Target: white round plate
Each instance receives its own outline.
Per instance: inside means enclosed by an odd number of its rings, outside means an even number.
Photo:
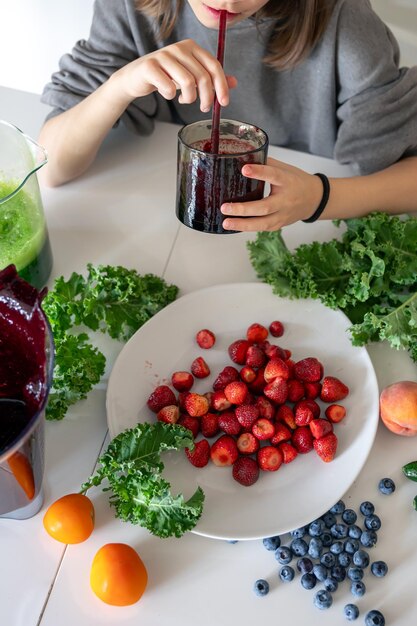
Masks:
[[[352,346],[347,332],[350,322],[342,312],[329,309],[316,300],[290,300],[276,296],[269,285],[259,283],[243,283],[214,286],[190,293],[173,302],[144,324],[122,349],[111,372],[107,394],[107,411],[109,430],[112,437],[139,422],[152,422],[156,419],[145,403],[157,384],[170,384],[171,374],[178,370],[189,370],[194,357],[203,356],[212,371],[210,377],[196,382],[191,390],[202,393],[212,390],[212,383],[223,366],[233,365],[227,353],[227,347],[236,339],[245,338],[247,326],[255,322],[268,326],[271,321],[280,319],[286,328],[282,338],[269,337],[270,341],[290,350],[295,361],[313,355],[323,363],[325,375],[336,376],[349,386],[351,392],[343,402],[347,410],[346,418],[334,427],[339,440],[336,456],[331,463],[323,463],[314,450],[273,472],[262,472],[257,482],[251,487],[243,487],[233,479],[230,467],[219,468],[210,462],[204,469],[197,469],[190,464],[183,451],[164,453],[165,475],[175,493],[182,492],[187,500],[199,485],[205,492],[204,512],[193,532],[211,538],[247,540],[279,535],[308,523],[321,515],[344,495],[363,467],[373,443],[378,422],[378,387],[373,367],[366,349]],[[216,334],[216,343],[211,350],[201,350],[195,340],[196,333],[203,328],[211,329]]]

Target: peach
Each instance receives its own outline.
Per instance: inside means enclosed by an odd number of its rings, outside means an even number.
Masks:
[[[397,434],[405,436],[413,436],[417,435],[417,382],[407,381],[401,381],[392,384],[383,389],[380,395],[380,418],[388,429]]]

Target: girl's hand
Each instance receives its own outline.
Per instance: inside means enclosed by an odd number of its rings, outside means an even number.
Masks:
[[[216,58],[197,44],[191,38],[183,41],[173,44],[132,61],[117,72],[118,84],[126,94],[126,98],[130,101],[157,91],[165,98],[171,101],[176,95],[177,90],[181,91],[179,98],[180,103],[189,104],[200,98],[200,108],[202,112],[208,112],[212,106],[215,93],[222,107],[229,103],[229,88],[235,87],[237,82],[234,77],[225,75],[222,67]]]
[[[271,188],[269,196],[257,201],[240,203],[224,203],[220,209],[227,218],[223,222],[223,226],[226,230],[247,231],[274,231],[300,220],[309,218],[314,212],[320,203],[323,192],[322,182],[317,176],[309,174],[305,171],[269,157],[266,165],[248,164],[242,168],[242,174],[249,178],[254,178],[269,183]]]

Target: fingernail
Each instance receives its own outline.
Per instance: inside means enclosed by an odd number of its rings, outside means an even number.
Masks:
[[[226,230],[231,228],[231,224],[230,220],[227,220],[227,219],[223,221],[222,225],[225,230],[226,228]]]
[[[201,110],[204,113],[206,113],[210,111],[210,107],[203,107],[202,105]]]
[[[224,214],[231,214],[232,212],[232,208],[231,204],[223,204],[221,207],[221,212]]]
[[[229,98],[227,97],[223,97],[222,99],[221,97],[220,104],[223,106],[227,106],[229,103]]]

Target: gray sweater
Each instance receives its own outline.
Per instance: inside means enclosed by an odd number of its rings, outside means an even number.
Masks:
[[[226,40],[225,71],[238,77],[238,87],[232,91],[230,105],[222,110],[223,117],[249,122],[259,126],[267,132],[271,143],[335,159],[341,163],[353,165],[355,171],[362,174],[380,170],[408,155],[417,155],[417,68],[398,68],[399,50],[397,42],[387,27],[372,10],[369,0],[336,0],[334,10],[325,34],[306,60],[292,70],[276,71],[261,63],[275,21],[265,18],[257,28],[251,18],[228,28]],[[53,107],[52,116],[75,105],[99,86],[115,71],[132,60],[173,42],[191,38],[216,56],[217,31],[202,26],[186,3],[169,41],[157,42],[149,19],[136,11],[132,0],[96,0],[91,31],[88,39],[77,42],[71,53],[61,58],[58,70],[44,90],[41,100]],[[128,127],[140,134],[152,133],[155,119],[180,123],[189,123],[203,118],[198,102],[183,106],[175,99],[171,103],[155,93],[132,101],[121,119]]]

